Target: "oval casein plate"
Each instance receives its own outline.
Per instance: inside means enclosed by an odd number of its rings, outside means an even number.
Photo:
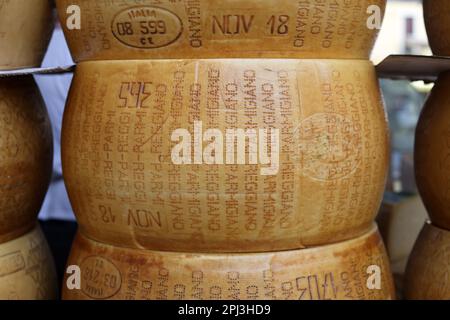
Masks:
[[[114,264],[105,258],[100,257],[90,256],[83,261],[81,266],[84,271],[82,283],[82,292],[93,299],[108,299],[115,295],[120,289],[122,280],[120,272]]]
[[[183,29],[183,25],[181,19],[169,10],[151,6],[138,6],[123,10],[116,15],[113,20],[111,25],[111,29],[115,37],[122,43],[127,46],[142,49],[153,49],[167,46],[178,40],[182,33]]]

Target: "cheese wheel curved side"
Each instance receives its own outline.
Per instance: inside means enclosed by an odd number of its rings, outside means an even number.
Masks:
[[[177,300],[232,300],[236,299],[249,300],[267,300],[370,299],[395,299],[389,264],[382,241],[375,226],[369,232],[356,239],[332,245],[301,250],[254,254],[199,254],[159,252],[121,248],[98,243],[78,233],[67,265],[78,265],[81,270],[81,289],[70,290],[63,286],[63,299],[70,300],[95,299],[107,299],[120,300],[124,299],[139,300],[143,299],[158,300],[170,299]],[[379,276],[377,281],[372,280]]]
[[[405,299],[416,300],[450,300],[450,232],[427,223],[422,230],[417,240],[409,260],[405,276],[404,293]]]
[[[450,17],[450,3],[446,0],[423,0],[424,19],[430,46],[435,55],[450,56],[450,25],[449,21]]]
[[[450,182],[448,178],[450,174],[450,120],[450,98],[448,94],[450,87],[450,71],[440,75],[430,95],[427,100],[420,116],[416,131],[415,144],[415,173],[418,189],[422,197],[432,222],[436,225],[450,231]]]
[[[51,178],[53,157],[53,144],[51,127],[46,109],[38,88],[32,76],[23,76],[0,79],[0,227],[0,243],[19,237],[32,229],[35,224],[37,216],[43,202]]]
[[[39,67],[45,54],[53,29],[53,18],[51,1],[47,0],[0,0],[0,70],[25,68],[30,67]]]
[[[369,61],[315,60],[231,60],[179,60],[86,62],[78,65],[65,112],[62,139],[62,162],[67,190],[81,229],[88,237],[102,242],[130,247],[169,251],[220,252],[249,252],[293,249],[335,242],[359,236],[370,228],[380,204],[385,184],[389,153],[386,117],[373,65]]]
[[[387,0],[339,0],[307,1],[276,0],[192,0],[181,2],[167,0],[155,1],[151,0],[141,1],[128,0],[101,2],[74,0],[56,0],[59,14],[74,60],[78,62],[90,60],[200,58],[331,58],[368,59],[381,25],[385,7]]]
[[[57,298],[57,287],[56,273],[53,258],[45,238],[39,226],[36,226],[31,232],[19,238],[6,243],[0,244],[0,300],[52,300]]]

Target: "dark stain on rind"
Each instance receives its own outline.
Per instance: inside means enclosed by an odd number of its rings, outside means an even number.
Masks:
[[[138,49],[156,49],[168,46],[176,42],[180,38],[183,33],[184,27],[183,23],[180,17],[171,11],[167,9],[154,6],[137,6],[133,7],[129,7],[117,13],[113,18],[111,22],[111,31],[114,36],[118,41],[127,46]],[[165,15],[170,16],[177,22],[177,30],[176,34],[173,39],[169,41],[165,41],[160,44],[150,45],[139,45],[128,42],[121,38],[125,36],[118,35],[115,29],[115,25],[117,22],[117,18],[122,14],[133,9],[137,10],[142,9],[149,9],[158,11],[165,14]]]

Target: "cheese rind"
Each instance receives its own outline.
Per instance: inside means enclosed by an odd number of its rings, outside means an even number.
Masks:
[[[253,254],[219,254],[175,253],[128,249],[106,245],[88,239],[80,233],[76,237],[68,264],[80,266],[83,279],[80,290],[69,290],[63,285],[63,299],[70,300],[92,299],[135,300],[147,299],[154,300],[170,299],[177,300],[233,300],[237,299],[250,300],[270,300],[281,299],[286,300],[355,299],[395,299],[389,264],[382,241],[374,225],[369,232],[358,238],[337,244],[301,250]],[[372,280],[375,268],[380,277],[379,289],[374,289]],[[96,275],[96,280],[91,275]]]
[[[155,0],[136,1],[130,0],[101,2],[74,0],[56,0],[59,14],[74,60],[78,61],[95,60],[135,59],[202,58],[332,58],[367,59],[373,47],[383,17],[386,0],[345,0],[303,1],[281,0],[191,0],[187,1]]]
[[[450,87],[450,71],[440,75],[426,102],[419,119],[416,131],[415,144],[415,174],[418,188],[433,224],[445,229],[450,230],[450,208],[448,204],[450,200],[450,186],[449,182],[450,168],[450,135],[448,118],[450,118],[450,98],[448,94]]]
[[[450,231],[438,228],[430,223],[427,223],[422,230],[417,240],[409,260],[405,275],[404,292],[404,298],[412,300],[450,300],[450,279],[449,275],[450,263]]]
[[[51,300],[57,298],[57,284],[55,267],[51,253],[45,238],[39,226],[36,226],[31,232],[21,237],[6,243],[0,244],[0,300]]]
[[[43,202],[52,175],[53,145],[51,127],[46,108],[37,86],[32,76],[15,77],[0,79],[0,243],[19,237],[32,229],[36,222],[36,218]]]
[[[51,1],[45,0],[0,0],[0,70],[25,68],[30,67],[39,67],[46,51],[53,29],[53,21]]]
[[[450,56],[450,2],[446,0],[423,0],[423,7],[425,24],[427,32],[429,43],[432,50],[435,55],[444,56]]]
[[[293,249],[335,242],[359,236],[370,228],[380,204],[385,182],[388,162],[388,131],[385,114],[373,66],[369,61],[315,60],[180,60],[87,62],[78,64],[64,116],[62,143],[63,170],[68,193],[82,232],[91,238],[106,243],[130,247],[169,251],[220,252],[249,252]],[[236,139],[235,135],[249,138],[245,140]]]

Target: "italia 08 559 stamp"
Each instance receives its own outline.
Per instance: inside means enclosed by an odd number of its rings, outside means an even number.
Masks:
[[[119,12],[112,20],[111,29],[117,40],[128,46],[143,49],[153,49],[167,46],[173,43],[181,36],[183,29],[183,24],[181,20],[178,16],[167,9],[148,6],[140,6],[125,9]]]

